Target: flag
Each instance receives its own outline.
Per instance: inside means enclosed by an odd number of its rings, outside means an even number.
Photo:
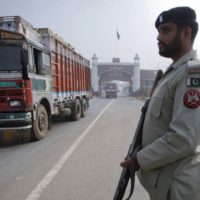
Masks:
[[[116,33],[117,35],[117,39],[119,40],[120,39],[120,35],[118,31],[118,29]]]

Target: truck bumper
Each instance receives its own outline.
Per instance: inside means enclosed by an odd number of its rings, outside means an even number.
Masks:
[[[30,112],[26,112],[28,113],[0,113],[0,144],[20,143],[26,142],[31,140],[31,136],[32,120],[32,116]]]
[[[31,128],[32,122],[32,116],[31,112],[15,113],[11,113],[11,112],[9,113],[0,113],[0,130],[15,129],[22,129]]]
[[[107,93],[105,94],[106,98],[117,98],[117,93]]]

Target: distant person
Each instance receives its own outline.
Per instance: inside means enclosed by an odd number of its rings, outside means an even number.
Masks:
[[[198,30],[198,24],[196,21],[196,15],[194,10],[188,7],[176,7],[161,13],[156,19],[155,26],[158,31],[158,42],[159,54],[164,57],[171,58],[173,62],[166,71],[155,89],[149,104],[144,123],[143,130],[142,149],[137,153],[136,157],[130,160],[126,160],[121,163],[121,167],[128,167],[138,172],[138,176],[141,183],[148,192],[151,200],[200,200],[200,61],[197,60],[196,53],[193,49],[193,43]]]

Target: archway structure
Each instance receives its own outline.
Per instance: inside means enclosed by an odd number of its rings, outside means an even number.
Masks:
[[[130,95],[134,92],[138,90],[140,87],[140,69],[139,58],[137,54],[134,58],[134,62],[132,63],[125,62],[121,63],[119,58],[114,58],[113,57],[112,62],[98,62],[98,59],[95,54],[92,58],[92,85],[93,91],[96,95],[101,93],[101,87],[103,82],[117,81],[121,81],[128,82],[130,87],[129,95],[130,93]]]

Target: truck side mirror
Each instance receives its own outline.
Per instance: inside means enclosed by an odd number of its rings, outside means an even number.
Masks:
[[[39,74],[44,75],[46,75],[46,70],[45,66],[41,66],[40,68],[39,66]]]
[[[21,53],[21,62],[22,66],[27,66],[28,64],[28,49],[26,48],[22,48]]]
[[[28,72],[27,68],[28,62],[28,49],[27,44],[23,44],[21,51],[21,59],[22,71],[23,77],[24,79],[28,79]]]

